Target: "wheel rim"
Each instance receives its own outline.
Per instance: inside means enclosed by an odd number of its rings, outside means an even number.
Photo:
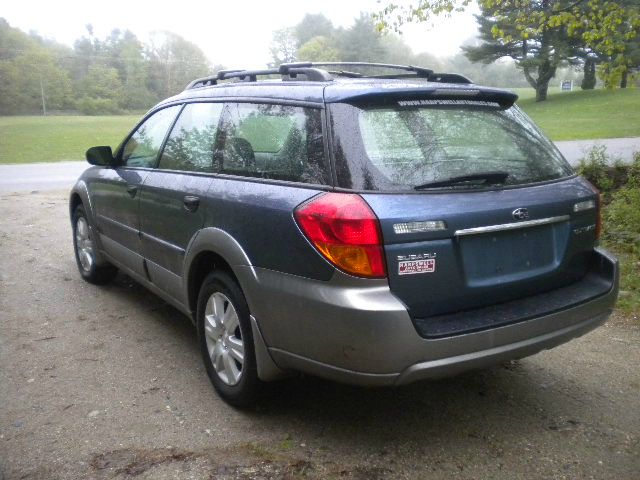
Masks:
[[[89,228],[86,219],[83,217],[79,217],[76,224],[76,249],[79,260],[83,270],[86,272],[90,271],[94,263],[93,256],[93,243],[90,237]]]
[[[215,292],[209,298],[205,307],[204,324],[205,337],[208,351],[212,364],[219,378],[227,385],[235,385],[242,379],[244,359],[244,346],[237,312],[232,302],[223,293]]]

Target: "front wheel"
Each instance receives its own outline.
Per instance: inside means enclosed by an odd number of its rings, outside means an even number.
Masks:
[[[95,245],[83,205],[78,205],[74,211],[73,220],[73,235],[74,251],[77,265],[82,278],[87,281],[94,284],[104,284],[109,282],[114,279],[117,273],[117,268],[109,264],[97,266],[95,259]]]
[[[199,339],[201,351],[208,375],[214,387],[221,397],[230,404],[237,407],[248,407],[254,403],[261,383],[257,376],[256,360],[248,307],[244,296],[238,284],[226,272],[212,272],[204,280],[199,293],[197,314]]]

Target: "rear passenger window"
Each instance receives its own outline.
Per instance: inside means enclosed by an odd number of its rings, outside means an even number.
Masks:
[[[220,127],[219,140],[216,151],[216,170],[222,173],[271,179],[317,184],[329,184],[330,180],[328,168],[324,154],[321,117],[321,109],[282,105],[232,103],[225,106]]]
[[[163,151],[159,164],[159,168],[163,169],[210,172],[212,169],[217,130],[221,112],[224,104],[218,103],[195,103],[186,105],[179,118],[173,128]]]

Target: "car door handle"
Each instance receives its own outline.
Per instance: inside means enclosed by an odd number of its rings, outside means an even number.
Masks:
[[[126,190],[129,195],[133,198],[135,197],[137,193],[138,187],[137,185],[127,185]]]
[[[195,212],[198,208],[200,201],[200,197],[188,195],[184,197],[183,201],[185,209],[191,212]]]

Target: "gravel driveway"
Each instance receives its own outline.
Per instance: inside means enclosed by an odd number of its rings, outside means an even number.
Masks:
[[[65,192],[0,194],[0,479],[121,479],[398,478],[475,479],[481,478],[638,479],[640,472],[640,331],[638,319],[616,316],[603,327],[566,345],[523,360],[453,378],[396,389],[355,389],[307,377],[274,384],[262,408],[252,412],[235,411],[215,396],[197,352],[195,332],[185,317],[122,275],[109,287],[96,287],[81,281],[73,261]]]

